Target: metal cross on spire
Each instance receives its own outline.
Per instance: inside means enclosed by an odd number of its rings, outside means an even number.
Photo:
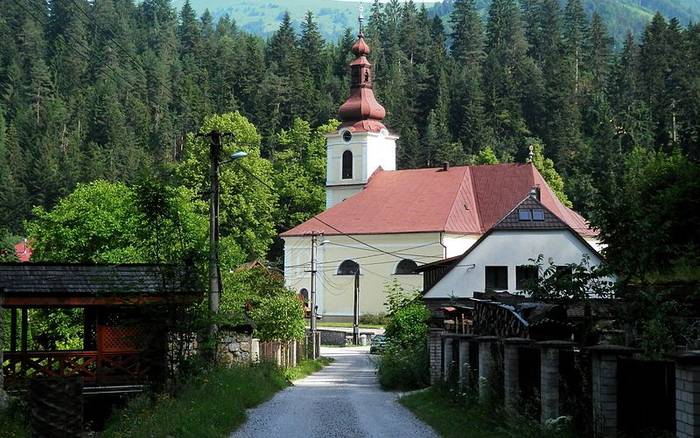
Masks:
[[[363,12],[364,9],[362,4],[360,4],[358,9],[359,9],[358,19],[359,25],[359,34],[362,35],[363,33],[363,23],[364,19]]]

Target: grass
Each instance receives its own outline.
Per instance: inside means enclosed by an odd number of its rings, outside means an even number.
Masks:
[[[332,358],[321,357],[316,360],[302,360],[296,367],[284,370],[285,377],[290,381],[297,380],[318,371],[333,362]]]
[[[269,363],[216,369],[195,379],[185,386],[176,397],[160,395],[154,400],[144,395],[135,399],[112,417],[102,437],[227,437],[246,420],[246,409],[253,407],[269,399],[278,391],[288,386],[290,380],[294,380],[319,370],[331,361],[323,358],[315,361],[302,361],[297,368],[283,370]]]
[[[428,424],[442,436],[448,438],[499,438],[504,437],[541,438],[565,438],[574,436],[567,426],[543,428],[537,421],[517,414],[505,412],[502,408],[484,405],[477,402],[475,396],[458,395],[441,388],[433,387],[427,390],[401,397],[400,402],[410,410],[419,418]]]
[[[11,438],[28,437],[30,436],[29,429],[23,410],[22,406],[14,400],[6,410],[0,410],[0,438]]]

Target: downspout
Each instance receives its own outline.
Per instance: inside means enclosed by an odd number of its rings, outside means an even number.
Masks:
[[[447,257],[447,248],[443,241],[444,232],[442,230],[440,233],[439,243],[443,248],[443,259],[446,259]]]

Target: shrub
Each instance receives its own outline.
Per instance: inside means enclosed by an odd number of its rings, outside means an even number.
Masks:
[[[424,387],[429,384],[429,359],[426,340],[428,329],[427,323],[431,313],[421,301],[417,293],[406,293],[396,281],[386,286],[387,298],[387,306],[389,310],[388,322],[386,326],[387,348],[379,360],[378,371],[380,384],[386,389],[412,389]]]
[[[381,313],[373,314],[368,313],[360,316],[360,324],[376,325],[380,325],[385,326],[388,322],[388,318],[385,313]]]

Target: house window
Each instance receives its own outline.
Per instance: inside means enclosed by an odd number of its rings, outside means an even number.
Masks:
[[[309,302],[309,296],[308,291],[306,288],[302,288],[299,293],[299,294],[302,298],[305,305],[306,304]]]
[[[399,262],[397,266],[395,271],[395,275],[408,275],[415,274],[415,270],[419,267],[415,261],[408,259],[404,259]]]
[[[485,290],[508,290],[508,268],[505,266],[485,266]]]
[[[519,209],[518,213],[518,217],[520,221],[528,221],[532,220],[532,211],[529,209]]]
[[[543,209],[533,209],[532,212],[532,217],[534,221],[544,221],[544,213]]]
[[[525,265],[521,266],[516,266],[516,290],[524,290],[530,288],[535,285],[538,279],[538,267],[531,265]]]
[[[339,266],[337,271],[337,275],[354,275],[359,274],[360,270],[359,264],[351,260],[345,260]]]
[[[351,151],[347,150],[342,154],[342,179],[353,179],[353,155]]]

